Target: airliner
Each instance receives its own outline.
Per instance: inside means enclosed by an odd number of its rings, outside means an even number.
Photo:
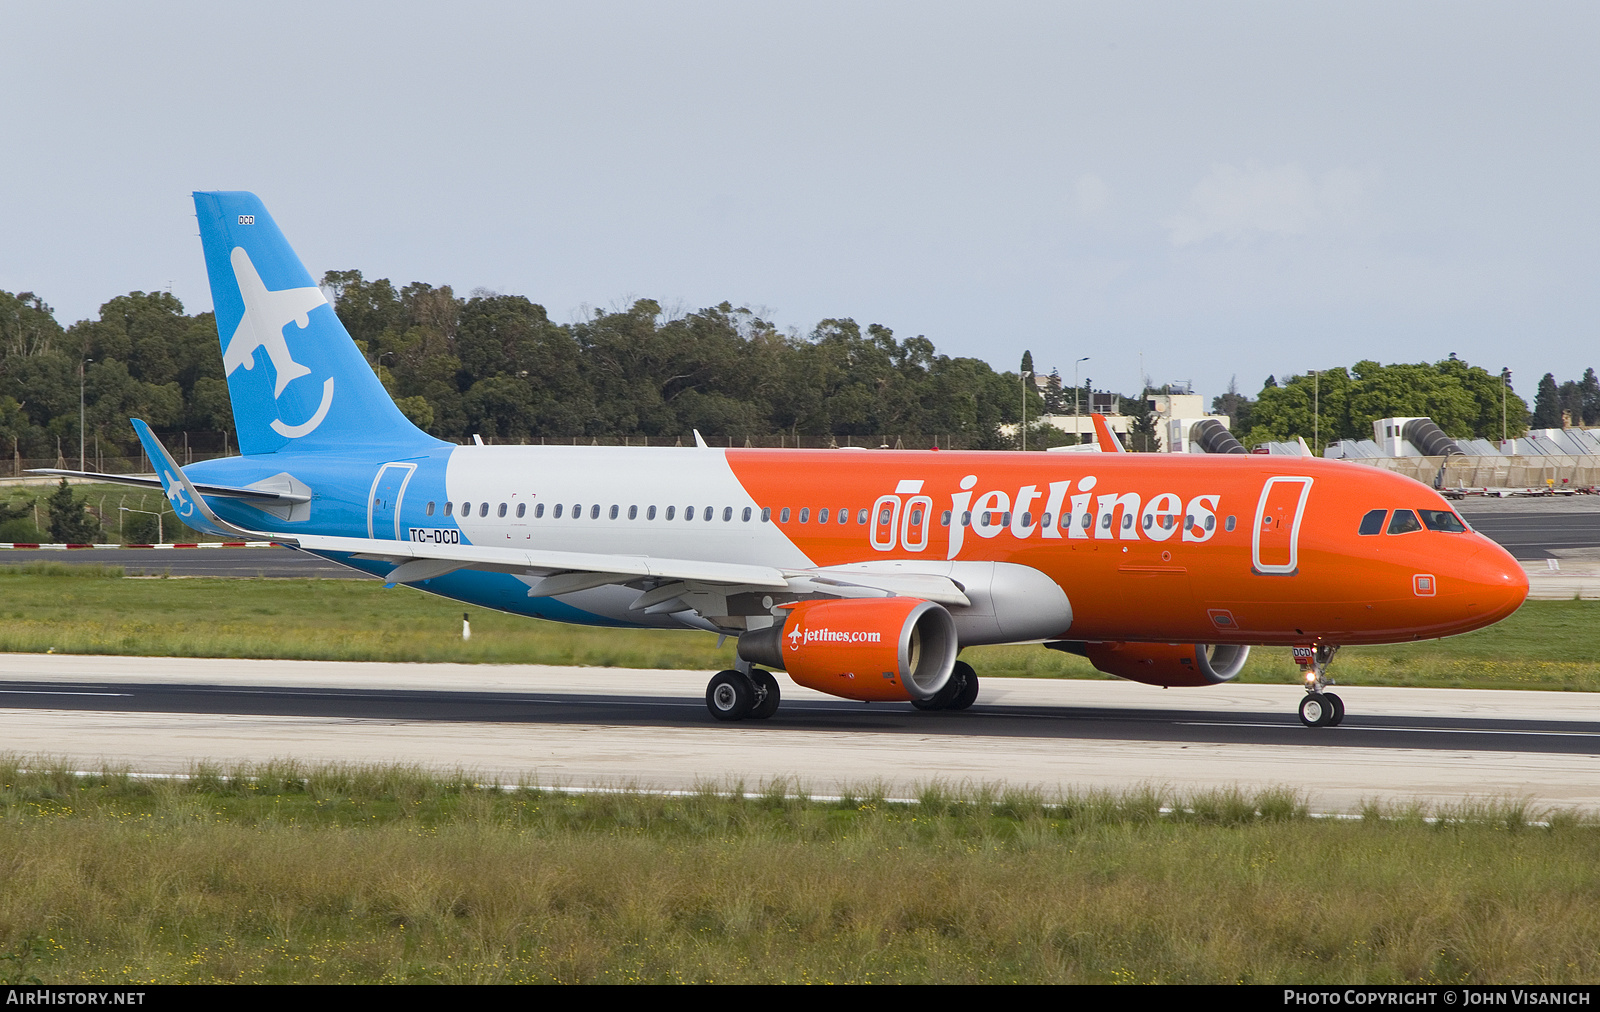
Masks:
[[[1305,684],[1297,715],[1307,727],[1336,727],[1345,714],[1327,671],[1340,646],[1432,639],[1488,626],[1517,610],[1528,592],[1526,573],[1503,548],[1472,530],[1436,491],[1403,476],[1341,461],[1257,455],[1125,454],[1099,419],[1101,453],[721,449],[704,444],[678,448],[456,445],[421,432],[400,412],[259,199],[248,192],[194,193],[241,455],[180,466],[143,421],[131,420],[177,516],[202,533],[278,542],[406,587],[527,617],[595,626],[699,630],[736,639],[737,665],[710,678],[705,702],[716,720],[770,719],[780,706],[779,668],[795,683],[849,700],[906,702],[922,710],[965,710],[979,697],[979,675],[957,656],[965,646],[1029,642],[1082,655],[1101,672],[1164,687],[1224,684],[1239,674],[1253,645],[1291,647]],[[100,480],[153,483],[136,475],[91,475]]]

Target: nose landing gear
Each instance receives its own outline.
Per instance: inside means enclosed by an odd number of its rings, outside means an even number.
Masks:
[[[1325,672],[1339,648],[1335,645],[1318,644],[1310,646],[1294,646],[1294,660],[1301,667],[1307,695],[1302,699],[1298,709],[1299,719],[1308,727],[1334,727],[1343,722],[1346,706],[1337,694],[1325,690],[1332,682],[1326,678]]]

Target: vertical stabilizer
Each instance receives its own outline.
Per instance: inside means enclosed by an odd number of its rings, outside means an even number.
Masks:
[[[432,445],[439,442],[416,428],[398,410],[319,289],[258,198],[247,192],[196,192],[194,196],[240,450],[246,454],[370,446]]]

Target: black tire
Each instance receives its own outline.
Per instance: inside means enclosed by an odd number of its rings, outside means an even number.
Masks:
[[[1325,725],[1331,727],[1340,726],[1345,716],[1345,706],[1341,698],[1335,693],[1323,693],[1324,698],[1331,704],[1333,711],[1331,719]]]
[[[724,670],[715,675],[709,682],[706,694],[707,707],[713,717],[721,721],[739,721],[749,716],[756,702],[756,692],[750,678],[736,670]]]
[[[1333,716],[1334,709],[1323,694],[1318,692],[1310,692],[1300,702],[1298,712],[1301,722],[1308,727],[1326,727]]]
[[[779,707],[781,696],[778,683],[772,673],[761,669],[753,669],[749,676],[755,692],[756,700],[748,715],[749,719],[768,719],[776,713]]]
[[[954,708],[953,704],[968,683],[963,674],[963,669],[967,672],[972,672],[970,666],[957,662],[945,684],[932,696],[926,699],[912,699],[913,706],[921,710],[948,710]]]
[[[975,701],[979,693],[979,680],[974,670],[967,663],[957,661],[951,678],[961,675],[964,683],[949,705],[949,709],[957,711],[968,709]]]

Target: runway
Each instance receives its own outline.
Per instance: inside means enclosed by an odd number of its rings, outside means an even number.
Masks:
[[[1578,555],[1591,555],[1600,549],[1600,496],[1582,495],[1547,499],[1503,499],[1479,497],[1462,500],[1453,504],[1474,529],[1499,543],[1519,560],[1534,561]]]
[[[110,764],[147,772],[183,772],[198,760],[226,764],[292,757],[305,762],[416,763],[440,769],[467,768],[492,779],[569,786],[692,787],[699,783],[758,785],[781,777],[820,794],[872,782],[903,793],[922,783],[1028,785],[1051,793],[1072,788],[1287,786],[1303,790],[1319,810],[1351,811],[1365,799],[1455,801],[1473,797],[1521,797],[1540,805],[1600,811],[1600,694],[1341,687],[1350,715],[1340,729],[1305,729],[1294,716],[1297,686],[1238,686],[1166,691],[1120,681],[985,679],[978,704],[965,713],[923,713],[903,704],[859,704],[804,690],[780,675],[785,705],[771,721],[721,725],[711,720],[702,702],[707,673],[526,666],[410,665],[26,655],[0,655],[0,738],[14,754],[68,757],[82,767]]]

